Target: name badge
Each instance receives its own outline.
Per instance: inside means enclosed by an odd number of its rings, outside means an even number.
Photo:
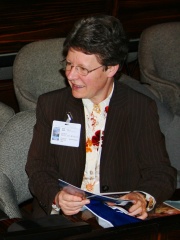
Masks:
[[[80,137],[81,124],[66,122],[58,121],[54,120],[53,122],[51,134],[51,138],[50,143],[52,144],[66,146],[75,147],[79,147]]]

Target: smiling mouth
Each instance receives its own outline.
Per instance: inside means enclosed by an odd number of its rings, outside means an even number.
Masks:
[[[81,85],[72,84],[72,87],[77,89],[78,87],[78,89],[83,88],[85,87]]]

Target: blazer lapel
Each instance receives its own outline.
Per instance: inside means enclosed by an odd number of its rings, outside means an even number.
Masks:
[[[68,99],[66,105],[66,112],[70,112],[72,116],[72,123],[79,123],[81,124],[80,143],[78,149],[74,148],[73,150],[74,154],[71,155],[71,159],[75,159],[74,160],[76,163],[76,175],[75,172],[73,169],[74,173],[73,176],[70,176],[70,180],[71,178],[73,183],[74,181],[78,187],[79,186],[80,187],[82,180],[84,172],[86,155],[85,150],[85,121],[83,104],[81,99],[77,99],[72,96],[69,98]]]
[[[127,120],[128,115],[127,111],[126,111],[128,103],[128,91],[126,85],[119,83],[115,83],[115,86],[114,90],[110,103],[107,116],[104,134],[103,148],[102,149],[101,158],[100,171],[101,183],[111,175],[111,164],[113,164],[113,161],[118,161],[118,159],[112,159],[112,152],[118,151],[117,150],[117,142],[119,138],[123,131],[123,128],[126,123],[126,118]]]

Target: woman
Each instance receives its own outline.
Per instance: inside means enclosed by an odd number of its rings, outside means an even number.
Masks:
[[[37,108],[37,119],[27,161],[26,169],[29,176],[29,186],[34,198],[34,216],[38,217],[52,213],[52,209],[58,210],[60,208],[65,215],[72,215],[78,213],[89,200],[82,197],[67,193],[65,190],[59,189],[58,182],[59,178],[85,190],[96,193],[128,191],[130,192],[121,198],[133,200],[133,205],[129,210],[130,215],[144,220],[147,216],[147,212],[153,208],[156,202],[161,202],[171,196],[175,189],[176,183],[176,171],[171,166],[165,146],[164,137],[160,131],[156,104],[153,100],[131,89],[125,85],[117,81],[123,63],[127,55],[128,50],[126,36],[119,20],[111,16],[92,16],[78,21],[64,42],[64,51],[65,59],[61,62],[70,86],[66,88],[47,93],[39,97]],[[56,139],[50,134],[56,130]]]

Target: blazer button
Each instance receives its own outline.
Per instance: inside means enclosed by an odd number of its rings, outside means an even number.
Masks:
[[[109,190],[109,186],[105,185],[103,187],[102,185],[102,190],[103,192],[107,192]]]

